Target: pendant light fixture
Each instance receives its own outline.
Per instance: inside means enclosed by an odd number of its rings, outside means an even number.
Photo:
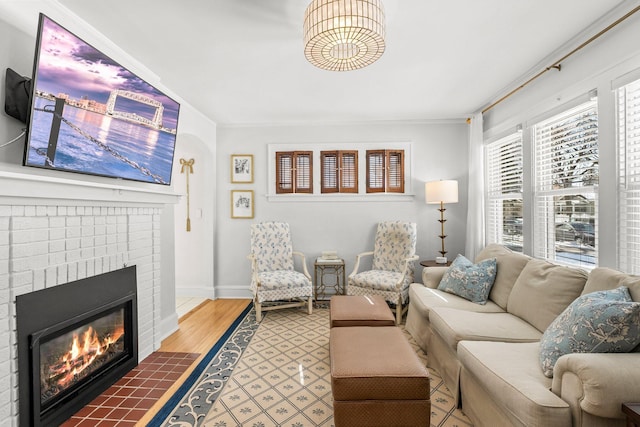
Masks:
[[[310,63],[322,69],[333,71],[347,71],[362,68],[371,64],[381,57],[385,49],[385,17],[384,10],[381,0],[313,0],[306,9],[304,23],[304,48],[305,56]]]

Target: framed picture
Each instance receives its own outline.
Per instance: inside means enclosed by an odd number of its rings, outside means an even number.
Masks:
[[[231,190],[231,218],[243,218],[250,219],[254,217],[254,194],[253,190]]]
[[[231,155],[231,183],[253,183],[253,155],[249,154],[237,154]]]

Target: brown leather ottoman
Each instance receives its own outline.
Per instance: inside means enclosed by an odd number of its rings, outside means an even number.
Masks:
[[[357,296],[333,295],[330,301],[330,327],[361,326],[395,326],[395,318],[383,297],[375,295],[373,296]]]
[[[430,393],[429,374],[400,329],[394,326],[381,327],[339,327],[330,329],[330,350],[331,380],[333,397],[334,421],[336,427],[366,426],[370,427],[411,426],[430,426]]]

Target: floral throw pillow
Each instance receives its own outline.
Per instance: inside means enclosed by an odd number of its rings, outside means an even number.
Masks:
[[[486,304],[489,294],[494,283],[497,270],[497,262],[495,258],[486,259],[476,264],[474,264],[462,255],[458,255],[452,263],[450,267],[445,273],[438,287],[439,290],[457,295],[468,300],[482,305]]]
[[[640,344],[640,303],[632,301],[627,287],[622,286],[613,290],[595,292],[583,295],[575,300],[553,321],[545,331],[540,342],[540,349],[539,360],[545,376],[552,377],[555,364],[562,355],[573,353],[589,353],[630,352]]]

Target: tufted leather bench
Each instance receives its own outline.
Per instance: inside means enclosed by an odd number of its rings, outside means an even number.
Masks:
[[[395,320],[394,316],[383,297],[375,295],[371,296],[357,296],[333,295],[330,301],[330,327],[361,326],[395,326]]]
[[[330,351],[331,381],[333,397],[334,421],[336,427],[356,426],[379,427],[402,426],[430,426],[430,388],[428,371],[422,363],[400,329],[395,326],[370,327],[366,326],[354,326],[352,327],[335,327],[330,330]]]

